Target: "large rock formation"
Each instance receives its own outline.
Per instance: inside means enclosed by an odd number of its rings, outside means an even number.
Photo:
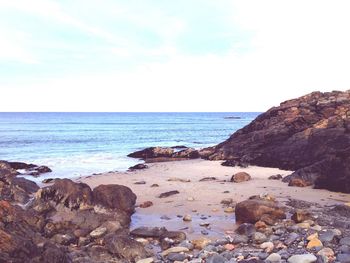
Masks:
[[[205,149],[208,159],[215,160],[230,160],[230,163],[236,165],[249,163],[248,164],[292,170],[302,169],[289,178],[297,177],[302,174],[304,178],[320,187],[338,191],[350,192],[349,183],[342,183],[350,181],[350,162],[345,160],[349,159],[350,136],[350,90],[345,92],[336,91],[323,93],[315,92],[302,97],[281,103],[279,107],[274,107],[259,116],[251,123],[233,134],[229,139],[213,148]]]

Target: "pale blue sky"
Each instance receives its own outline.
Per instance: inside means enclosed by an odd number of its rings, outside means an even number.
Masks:
[[[0,111],[262,111],[284,100],[315,90],[350,89],[349,64],[350,59],[348,26],[350,22],[348,1],[311,1],[207,0],[119,0],[63,0],[59,1],[47,0],[0,0],[0,83],[3,96],[8,98],[0,107]]]

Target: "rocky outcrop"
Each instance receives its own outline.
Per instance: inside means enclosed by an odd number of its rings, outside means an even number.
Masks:
[[[11,162],[0,160],[0,176],[3,175],[9,175],[14,176],[19,174],[35,176],[36,177],[44,173],[48,173],[53,171],[49,167],[45,166],[40,166],[33,164],[29,164],[21,162]],[[21,169],[21,172],[17,171]]]
[[[238,165],[247,164],[278,168],[297,171],[292,177],[301,177],[319,187],[337,191],[350,192],[349,184],[342,185],[344,181],[350,182],[350,162],[342,162],[348,155],[350,144],[350,91],[343,92],[334,91],[325,93],[315,92],[302,97],[281,103],[279,107],[274,107],[257,117],[253,122],[236,132],[226,141],[214,147],[206,149],[207,158],[213,160],[229,160],[228,164]],[[330,171],[337,171],[332,176]]]
[[[145,162],[158,162],[171,161],[191,159],[195,159],[200,157],[200,155],[199,151],[195,150],[195,149],[182,146],[178,146],[180,147],[152,147],[146,148],[142,150],[134,152],[128,155],[128,157],[137,158],[145,160]]]

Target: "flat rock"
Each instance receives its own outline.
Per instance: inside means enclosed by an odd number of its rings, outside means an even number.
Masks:
[[[161,198],[166,198],[173,195],[179,194],[179,191],[175,190],[171,191],[170,191],[162,193],[157,197]]]

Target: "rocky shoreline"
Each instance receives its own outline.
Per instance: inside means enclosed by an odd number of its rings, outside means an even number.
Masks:
[[[9,178],[14,178],[12,173],[5,173],[3,169],[1,174],[0,229],[0,262],[172,262],[287,262],[291,263],[314,262],[350,262],[350,206],[343,204],[326,207],[317,203],[303,201],[290,198],[285,202],[277,201],[273,195],[264,194],[236,203],[230,198],[223,199],[221,203],[226,212],[235,212],[236,219],[239,224],[235,230],[227,231],[220,238],[214,239],[207,235],[206,229],[213,227],[203,219],[201,236],[194,238],[188,237],[185,232],[169,230],[163,227],[140,227],[130,230],[130,222],[136,206],[136,196],[129,187],[114,184],[97,186],[93,190],[85,183],[74,182],[68,179],[55,179],[51,185],[33,191],[28,187],[14,187],[27,193],[30,199],[15,198],[18,194],[4,196],[4,192],[11,192],[12,184]],[[228,180],[235,184],[243,184],[252,179],[243,173],[236,173]],[[190,222],[193,218],[190,214],[179,216],[179,220]],[[186,180],[171,180],[173,182],[186,184]]]
[[[275,182],[284,181],[291,185],[314,191],[310,186],[349,193],[350,189],[350,125],[350,91],[345,92],[313,93],[295,100],[287,101],[263,114],[247,126],[233,134],[228,140],[215,147],[198,150],[183,146],[167,147],[153,147],[132,153],[128,157],[143,159],[145,163],[130,167],[130,171],[122,174],[107,174],[105,182],[98,176],[75,181],[64,179],[46,180],[47,186],[41,188],[35,183],[18,175],[37,176],[51,171],[49,167],[17,162],[0,161],[0,263],[45,262],[77,262],[81,263],[104,262],[128,262],[149,263],[154,262],[263,263],[305,263],[350,262],[350,203],[340,200],[326,206],[319,201],[311,202],[297,198],[299,191],[295,190],[294,197],[283,192],[281,186]],[[215,199],[215,191],[220,188],[221,192],[230,196],[219,201],[224,213],[234,213],[236,221],[232,220],[232,228],[215,239],[208,234],[213,225],[204,220],[211,216],[201,215],[201,235],[195,238],[187,235],[185,229],[168,229],[160,226],[129,228],[135,209],[151,209],[161,204],[167,207],[186,206],[186,202],[195,203],[197,197],[182,195],[187,191],[193,195],[200,191],[199,184],[203,184],[210,199]],[[273,174],[263,180],[245,170],[240,171],[226,170],[219,173],[219,179],[212,170],[205,174],[206,167],[200,169],[196,166],[187,179],[183,174],[189,168],[169,173],[177,175],[150,183],[151,177],[143,178],[138,176],[152,176],[153,169],[150,173],[142,173],[157,166],[151,165],[164,163],[162,173],[169,171],[168,162],[200,159],[222,160],[227,169],[257,165],[292,169],[296,171],[287,175]],[[176,214],[177,218],[185,223],[193,221],[193,215],[198,214],[198,209],[192,208],[191,213]],[[231,193],[239,189],[245,189],[245,194],[256,191],[259,184],[262,192],[242,199],[243,194]],[[120,176],[130,176],[128,185],[121,184]],[[153,200],[144,200],[140,203],[136,199],[153,194]],[[281,192],[278,198],[265,190]],[[173,189],[164,188],[165,181],[168,186],[177,187]],[[268,181],[273,187],[262,186]],[[218,212],[218,208],[213,207],[210,212]],[[173,200],[183,200],[176,205]],[[159,188],[159,193],[154,196],[154,192]],[[196,203],[202,206],[210,204]],[[191,182],[195,176],[197,181]]]

